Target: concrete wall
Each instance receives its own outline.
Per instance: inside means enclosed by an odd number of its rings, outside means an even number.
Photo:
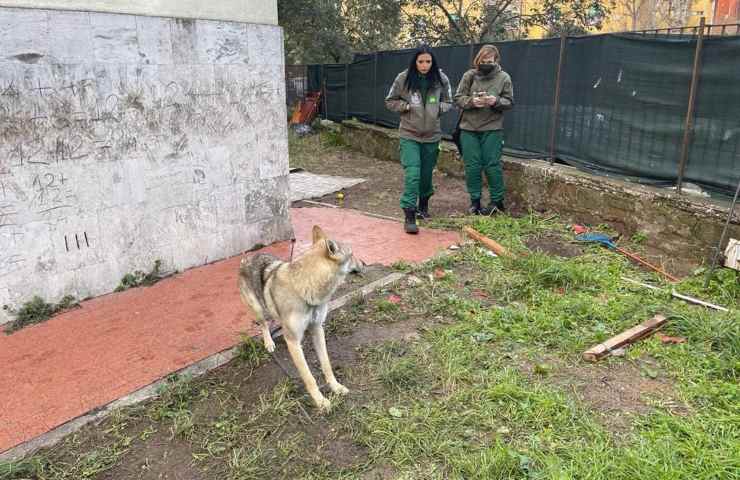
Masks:
[[[183,269],[237,254],[258,244],[288,238],[292,230],[288,218],[288,163],[282,32],[277,26],[202,20],[187,20],[127,15],[0,7],[0,303],[16,307],[36,294],[51,302],[67,294],[82,298],[114,290],[122,276],[137,269],[149,270],[158,258],[166,270]],[[0,310],[0,324],[10,317]]]
[[[123,0],[0,0],[0,7],[10,7],[84,11],[110,13],[122,13],[140,15],[185,18],[205,19],[264,24],[277,25],[277,2],[273,0]]]

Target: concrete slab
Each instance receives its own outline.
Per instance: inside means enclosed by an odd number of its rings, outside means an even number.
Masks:
[[[365,181],[366,179],[313,174],[308,172],[295,172],[289,174],[290,196],[291,202],[319,197],[351,187]]]

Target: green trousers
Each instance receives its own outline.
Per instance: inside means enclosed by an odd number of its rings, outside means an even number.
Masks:
[[[485,173],[488,183],[491,203],[503,200],[504,194],[504,188],[503,171],[501,161],[503,142],[503,134],[501,130],[478,132],[461,130],[461,142],[465,172],[467,190],[472,201],[481,199],[482,179],[482,172]]]
[[[439,153],[439,142],[424,143],[402,138],[400,142],[400,149],[401,163],[404,169],[404,190],[400,202],[401,208],[417,208],[417,198],[431,197],[434,192],[432,181],[432,176]]]

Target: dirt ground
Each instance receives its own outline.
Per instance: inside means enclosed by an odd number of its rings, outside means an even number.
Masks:
[[[300,398],[301,406],[279,418],[262,418],[254,434],[259,435],[258,430],[269,430],[266,440],[275,446],[294,437],[300,437],[303,448],[296,462],[299,466],[326,464],[335,469],[356,467],[364,462],[367,452],[353,442],[347,432],[338,431],[336,417],[317,415],[292,364],[285,343],[278,340],[275,355],[293,377],[289,382],[290,395]],[[362,352],[390,340],[413,339],[422,318],[410,317],[398,323],[345,323],[353,308],[364,308],[361,304],[347,306],[340,312],[329,316],[342,318],[329,331],[328,350],[338,378],[351,389],[351,395],[344,400],[341,411],[359,408],[378,394],[376,389],[366,378]],[[197,465],[192,459],[200,453],[201,446],[181,439],[171,431],[158,430],[144,442],[137,444],[127,452],[124,461],[95,478],[101,480],[220,480],[226,478],[215,463],[209,473],[209,466]],[[221,402],[196,401],[191,415],[202,425],[215,421],[233,401],[234,416],[248,416],[251,410],[265,400],[265,396],[286,382],[286,376],[274,359],[267,359],[254,369],[238,361],[234,361],[194,381],[192,390],[208,389],[225,391]],[[291,473],[291,466],[269,463],[265,468],[271,472],[271,476],[259,478],[299,478]],[[141,437],[147,433],[147,420],[141,417],[127,425],[127,435]],[[108,422],[104,422],[102,429],[85,429],[82,436],[90,443],[104,443],[103,437],[95,433],[104,430]],[[320,381],[320,366],[312,347],[306,346],[307,362]],[[392,478],[393,469],[388,468],[385,473],[369,472],[365,478]],[[398,286],[389,286],[380,295],[402,294]],[[328,387],[319,381],[322,392],[329,396]],[[371,274],[370,279],[381,275],[377,269]],[[247,476],[239,478],[258,478]]]
[[[190,412],[184,422],[184,435],[174,427],[166,429],[152,417],[152,407],[142,407],[123,421],[110,419],[97,426],[87,427],[69,443],[61,447],[61,462],[81,462],[80,457],[62,451],[72,445],[75,451],[84,451],[86,446],[111,445],[111,430],[120,429],[119,437],[139,439],[131,445],[110,447],[127,449],[121,460],[111,459],[112,466],[88,477],[109,480],[149,479],[206,480],[233,478],[300,478],[300,471],[323,471],[321,478],[334,478],[332,472],[361,467],[367,460],[368,452],[350,438],[352,433],[341,427],[354,410],[363,408],[379,396],[388,394],[372,378],[366,367],[365,352],[392,339],[409,346],[419,338],[419,333],[439,325],[455,323],[454,319],[436,316],[406,300],[411,282],[407,279],[380,290],[374,297],[385,301],[356,301],[329,315],[328,348],[338,379],[351,389],[351,395],[338,401],[338,411],[328,416],[311,415],[312,407],[299,380],[288,381],[277,362],[261,351],[259,363],[250,358],[234,361],[191,382],[186,393],[168,403],[165,410],[177,420],[177,402],[188,403]],[[631,416],[649,412],[654,402],[683,408],[676,403],[672,385],[667,380],[647,378],[639,374],[641,368],[650,368],[650,359],[592,365],[545,358],[551,369],[542,381],[559,386],[600,414],[607,429],[615,433],[629,431]],[[301,167],[313,173],[367,178],[366,182],[345,190],[343,201],[332,195],[313,200],[382,215],[401,218],[398,202],[402,188],[403,169],[397,163],[383,162],[341,149],[333,149],[328,154],[302,162]],[[434,179],[437,191],[429,205],[434,216],[462,216],[469,203],[464,182],[436,172]],[[222,461],[216,461],[221,448],[231,448],[239,438],[255,439],[259,456],[242,477],[227,472]],[[563,257],[579,256],[584,248],[565,241],[560,234],[554,233],[524,240],[529,249]],[[222,435],[218,443],[207,440],[214,434],[201,429],[227,429],[230,423],[222,419],[232,414],[252,430]],[[388,274],[392,269],[373,267],[365,278],[351,280],[338,294],[346,293]],[[396,479],[394,466],[375,464],[363,474],[366,479]],[[284,342],[277,342],[276,358],[296,376]],[[539,378],[535,362],[514,362],[527,376]],[[450,265],[460,279],[466,279],[474,265]],[[320,369],[312,348],[308,347],[305,354],[318,379]],[[461,292],[484,301],[487,295],[481,291],[464,292],[465,281],[460,284]],[[278,390],[285,384],[287,395],[270,398]],[[380,306],[401,305],[389,315]],[[227,463],[243,465],[242,459],[233,458]]]
[[[221,419],[249,422],[252,430],[242,433],[251,438],[257,437],[260,458],[255,460],[254,475],[235,476],[218,461],[194,461],[207,456],[212,449],[233,447],[231,443],[216,447],[207,443],[208,434],[200,433],[204,440],[196,441],[198,434],[183,434],[173,427],[165,428],[152,422],[152,412],[163,407],[149,408],[148,412],[134,411],[123,421],[106,420],[99,426],[85,428],[74,441],[78,447],[111,444],[110,432],[120,428],[119,436],[138,439],[114,466],[90,478],[101,480],[208,480],[231,478],[304,478],[305,471],[324,471],[329,479],[343,470],[362,468],[369,452],[352,440],[352,432],[342,428],[344,417],[389,394],[374,379],[366,364],[366,354],[375,347],[389,341],[409,346],[419,339],[421,332],[454,323],[455,319],[439,316],[430,318],[413,305],[406,287],[413,284],[407,279],[383,289],[370,300],[350,304],[330,315],[328,348],[338,379],[351,389],[351,394],[340,401],[337,412],[327,416],[316,415],[292,364],[284,342],[278,342],[275,356],[294,376],[289,381],[274,359],[264,356],[257,366],[249,360],[236,360],[191,382],[181,401],[189,401],[189,415],[196,431],[203,428],[219,429]],[[535,372],[535,364],[527,361],[517,362],[519,370],[533,378],[559,386],[574,395],[598,413],[604,425],[616,435],[629,433],[632,416],[650,411],[652,402],[673,403],[673,387],[664,379],[640,378],[638,362],[607,365],[569,364],[555,358],[546,358],[551,369],[544,379]],[[382,480],[398,478],[398,472],[390,465],[376,465],[357,478]],[[284,409],[264,406],[271,392],[279,391],[284,384],[293,402]],[[375,306],[376,300],[394,297],[401,299],[399,310],[384,319]],[[319,377],[320,367],[312,348],[306,347],[306,354],[311,370]],[[464,274],[472,266],[460,265],[451,268]],[[286,456],[273,449],[296,449]],[[375,278],[386,272],[376,270],[370,277]],[[328,395],[328,389],[322,384],[322,390]],[[287,401],[284,396],[275,403]],[[164,403],[172,408],[171,400]]]
[[[364,178],[368,181],[341,191],[345,196],[341,201],[335,193],[311,200],[402,219],[403,215],[399,202],[403,189],[403,169],[399,163],[374,159],[357,152],[339,149],[317,158],[305,160],[301,166],[312,173],[328,175],[348,176]],[[430,202],[430,212],[435,216],[463,216],[469,204],[469,198],[463,180],[435,171],[433,178],[435,193]]]
[[[300,151],[295,162],[291,158],[291,165],[318,174],[357,177],[367,179],[364,183],[342,190],[343,198],[339,199],[335,193],[310,200],[323,203],[382,215],[402,220],[403,216],[399,203],[403,188],[403,170],[400,163],[376,159],[345,148],[323,148],[320,154]],[[435,193],[430,202],[430,212],[434,218],[455,217],[465,216],[470,203],[464,179],[450,176],[435,170],[433,178]],[[672,256],[667,258],[664,253],[641,244],[635,244],[626,237],[621,239],[620,245],[655,265],[660,266],[675,275],[684,276],[691,274],[698,266]],[[574,244],[568,245],[561,251],[551,251],[546,238],[527,246],[536,250],[569,258],[579,253],[584,249]],[[509,204],[507,213],[513,216],[520,216],[529,213]],[[624,225],[612,225],[614,235],[623,230]],[[489,203],[484,180],[483,205]],[[296,202],[296,206],[309,206],[304,202]],[[561,217],[560,220],[566,222],[571,219]],[[318,134],[315,141],[319,143]]]

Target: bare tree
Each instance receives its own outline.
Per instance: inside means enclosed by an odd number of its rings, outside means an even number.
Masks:
[[[286,57],[289,63],[301,63],[350,62],[354,52],[396,48],[400,26],[400,5],[398,0],[278,0],[279,24],[284,28]]]
[[[634,30],[655,29],[681,26],[685,24],[687,20],[691,6],[692,0],[615,0],[615,10],[622,13],[623,24],[625,29]]]
[[[410,36],[408,43],[452,44],[478,43],[526,36],[526,27],[540,25],[551,31],[584,31],[593,24],[595,18],[601,19],[608,10],[607,3],[611,0],[545,0],[529,11],[522,11],[522,3],[518,0],[407,0],[401,2],[403,19]]]
[[[691,0],[656,0],[655,8],[657,28],[676,27],[685,25],[691,9]]]

